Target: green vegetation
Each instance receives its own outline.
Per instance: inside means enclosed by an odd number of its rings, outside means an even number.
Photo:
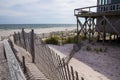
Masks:
[[[82,40],[84,40],[89,39],[83,35],[79,35],[79,37],[78,38]]]
[[[59,37],[55,36],[56,37],[52,37],[45,40],[45,43],[48,44],[53,44],[58,45],[59,41],[58,43]]]
[[[71,37],[67,37],[65,41],[64,39],[64,44],[71,43],[75,43],[76,45],[77,41],[78,38],[79,42],[81,40],[86,40],[87,38],[83,35],[78,35],[80,36]]]
[[[99,53],[99,49],[98,48],[94,48],[94,51],[96,51],[96,53]]]
[[[65,41],[64,39],[64,44],[71,43],[77,43],[77,41],[74,41],[76,40],[72,37],[67,37]]]
[[[107,52],[108,48],[103,48],[99,47],[101,48],[94,48],[94,51],[98,52],[96,53],[103,52]]]
[[[103,52],[107,52],[108,48],[106,48],[108,47],[104,48]]]
[[[93,49],[89,46],[87,46],[86,49],[87,51],[91,51]]]
[[[108,48],[101,48],[103,47],[95,48],[91,48],[90,46],[86,46],[86,51],[95,51],[96,53],[103,52],[107,52]]]

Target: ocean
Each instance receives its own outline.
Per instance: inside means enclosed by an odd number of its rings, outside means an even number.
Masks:
[[[46,28],[59,27],[76,27],[76,24],[0,24],[0,29],[19,29],[24,28],[25,29],[29,29],[34,28],[32,29],[39,28]]]

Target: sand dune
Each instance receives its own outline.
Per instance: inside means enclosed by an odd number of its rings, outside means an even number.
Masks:
[[[93,46],[96,47],[108,47],[108,50],[110,51],[97,53],[93,51],[87,51],[83,49],[75,54],[74,57],[75,58],[72,58],[69,64],[73,66],[76,71],[78,71],[79,75],[85,77],[86,80],[120,80],[120,53],[119,47],[115,46],[108,46],[110,45],[102,46],[101,44],[97,44],[100,46]],[[67,45],[59,46],[53,45],[49,45],[51,49],[52,49],[62,57],[64,57],[68,55],[69,55],[70,51],[72,50],[72,46],[74,45],[70,44],[65,44]]]

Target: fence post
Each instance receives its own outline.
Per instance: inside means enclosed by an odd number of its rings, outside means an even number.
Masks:
[[[21,36],[19,31],[18,33],[18,37],[19,41],[18,45],[21,46],[22,46],[21,41]]]
[[[30,51],[31,49],[32,58],[32,62],[35,63],[35,57],[34,44],[34,30],[32,28],[31,35],[31,43],[30,41],[31,45],[30,47],[31,47]]]
[[[83,76],[82,78],[81,76],[81,80],[84,80]]]
[[[3,49],[4,57],[7,61],[7,59],[5,51],[5,47],[3,45]]]
[[[14,42],[16,45],[16,32],[14,32],[13,37]]]
[[[22,28],[22,33],[23,41],[24,45],[23,43],[23,48],[27,49],[26,48],[25,36],[24,28]]]
[[[23,68],[24,73],[26,73],[26,67],[25,62],[25,58],[26,57],[22,56]]]

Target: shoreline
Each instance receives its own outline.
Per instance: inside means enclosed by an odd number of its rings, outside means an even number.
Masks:
[[[77,28],[75,27],[54,27],[50,28],[33,28],[35,33],[38,34],[47,33],[61,31],[68,31],[75,30]],[[5,37],[9,36],[15,32],[21,32],[22,29],[6,29],[8,30],[4,29],[0,29],[0,39],[1,37]],[[30,29],[23,29],[27,32],[30,32],[31,31],[31,27]]]

